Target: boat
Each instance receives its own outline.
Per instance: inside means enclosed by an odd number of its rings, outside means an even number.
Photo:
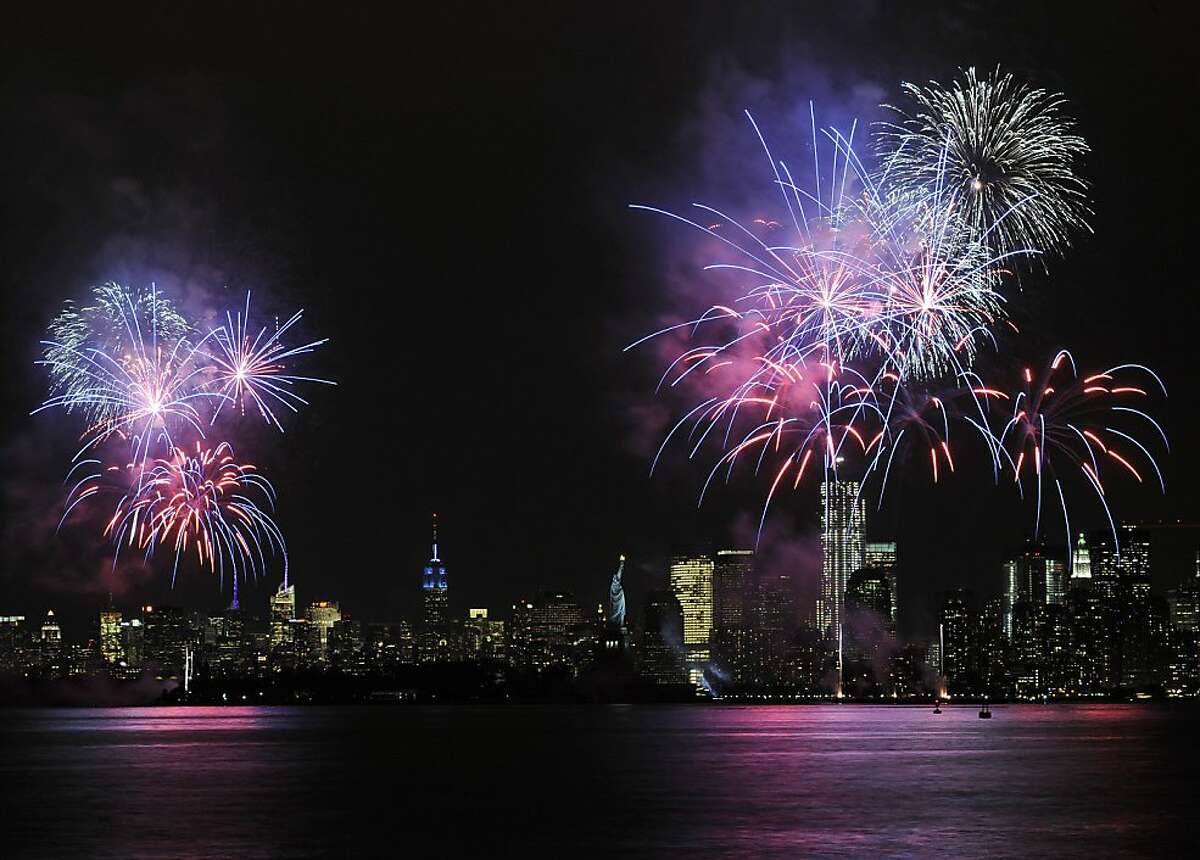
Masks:
[[[942,712],[940,706],[940,697],[935,700],[935,707],[933,711],[934,714],[941,714]]]
[[[980,719],[990,719],[992,716],[989,705],[985,701],[982,705],[978,715]]]

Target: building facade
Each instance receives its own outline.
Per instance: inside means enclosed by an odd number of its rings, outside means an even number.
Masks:
[[[845,591],[851,575],[864,566],[866,516],[864,499],[860,496],[861,484],[853,480],[827,480],[821,486],[821,518],[822,572],[816,611],[818,628],[830,638],[837,638],[841,625]]]
[[[689,674],[694,683],[701,684],[703,673],[711,657],[711,646],[713,627],[713,593],[714,561],[709,555],[676,555],[670,563],[670,585],[683,611],[683,642]]]
[[[647,595],[644,610],[642,635],[638,650],[639,673],[643,680],[653,685],[679,685],[687,682],[687,671],[683,641],[685,620],[683,609],[673,590],[652,591]]]

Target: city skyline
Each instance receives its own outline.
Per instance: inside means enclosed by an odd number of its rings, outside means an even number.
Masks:
[[[35,40],[13,49],[9,102],[11,163],[26,165],[9,187],[13,211],[28,213],[3,238],[13,267],[4,295],[2,442],[6,457],[0,599],[25,606],[56,605],[65,618],[83,618],[111,590],[136,602],[225,603],[208,575],[185,566],[172,597],[163,564],[141,565],[135,553],[114,572],[109,550],[77,531],[56,532],[63,456],[73,453],[76,429],[32,410],[45,398],[35,340],[62,302],[109,278],[168,288],[201,317],[250,289],[265,320],[303,306],[315,336],[328,336],[317,370],[340,385],[313,392],[313,404],[261,466],[280,484],[280,518],[296,573],[349,606],[411,615],[422,599],[392,574],[425,560],[426,513],[436,509],[457,531],[456,584],[491,606],[554,582],[582,593],[620,551],[630,556],[629,591],[638,595],[650,572],[700,534],[730,546],[747,546],[762,508],[763,480],[716,486],[701,511],[694,508],[705,472],[670,450],[652,479],[646,473],[661,436],[655,357],[621,352],[655,320],[677,319],[683,302],[709,283],[668,231],[631,217],[631,200],[671,201],[683,191],[741,211],[759,153],[740,112],[749,107],[782,157],[794,161],[804,150],[788,119],[811,98],[819,114],[839,126],[898,80],[944,80],[962,65],[1012,64],[1032,81],[1066,93],[1095,155],[1080,168],[1099,194],[1094,230],[1046,276],[1030,272],[1024,287],[1041,303],[1015,324],[1053,349],[1066,337],[1082,356],[1119,343],[1160,372],[1172,393],[1164,428],[1178,443],[1162,462],[1168,495],[1135,483],[1111,488],[1119,518],[1200,520],[1196,453],[1182,442],[1197,423],[1184,360],[1195,303],[1173,300],[1166,316],[1126,287],[1145,277],[1140,255],[1115,250],[1186,242],[1187,212],[1177,172],[1143,157],[1144,140],[1117,105],[1151,98],[1167,122],[1177,124],[1169,74],[1147,91],[1113,72],[1063,11],[1036,11],[1053,48],[983,11],[966,30],[939,17],[913,36],[928,50],[888,52],[894,40],[881,14],[818,16],[808,34],[770,28],[749,10],[699,14],[691,36],[661,44],[648,31],[626,34],[629,58],[599,78],[555,59],[555,28],[521,29],[537,49],[503,59],[520,81],[538,81],[549,93],[500,118],[445,110],[463,100],[426,93],[412,107],[436,117],[417,134],[395,135],[387,70],[365,55],[344,72],[359,84],[344,90],[268,50],[229,69],[215,58],[192,58],[162,9],[119,33],[142,48],[99,58],[90,40],[63,43],[106,68],[103,78],[47,63]],[[896,539],[923,570],[913,605],[958,582],[988,588],[1008,549],[1035,535],[1033,517],[1008,486],[977,485],[944,473],[934,489],[926,462],[900,469],[865,539]],[[548,213],[545,271],[572,272],[564,302],[560,279],[490,264],[526,240],[518,220],[493,223],[456,289],[399,290],[395,276],[420,263],[412,282],[442,283],[441,261],[462,253],[452,230],[481,181],[517,209]],[[764,526],[772,544],[814,554],[819,518],[815,492],[772,509]],[[348,505],[336,453],[397,452],[374,461],[378,476]],[[465,342],[490,344],[501,329],[500,361],[483,364],[449,345],[441,323],[451,317]],[[576,128],[585,159],[564,146],[545,152],[542,126]],[[582,50],[597,52],[617,35],[613,22],[592,14]],[[295,120],[317,114],[356,132],[296,134]],[[577,238],[585,234],[607,250],[601,267],[579,266]],[[457,168],[476,159],[477,149],[511,170],[485,170],[468,183]],[[1180,260],[1168,256],[1157,291],[1188,282]],[[1103,527],[1103,512],[1082,504],[1071,532]],[[475,92],[478,84],[457,69],[434,88]],[[260,584],[242,583],[247,599],[275,590],[281,572],[276,566]],[[661,73],[663,49],[678,72],[652,92],[640,84]],[[864,40],[874,47],[852,62],[833,45]],[[359,158],[372,141],[389,141],[391,157]],[[338,183],[320,166],[360,164]],[[505,83],[488,77],[489,104],[504,98]],[[988,452],[964,450],[962,464],[986,462]],[[249,104],[239,93],[260,87],[270,94]],[[747,36],[731,47],[725,35],[740,26]],[[1152,228],[1127,216],[1154,211]],[[547,175],[578,191],[560,196]],[[664,26],[673,16],[659,9],[647,15]],[[400,166],[429,163],[416,177]],[[395,199],[422,201],[398,212]],[[36,182],[63,169],[60,183]],[[334,213],[362,212],[354,224]]]
[[[800,605],[791,576],[760,570],[753,549],[725,548],[673,556],[665,575],[666,589],[648,591],[643,604],[627,604],[621,579],[624,555],[594,611],[570,592],[550,590],[515,598],[507,615],[479,605],[454,613],[434,516],[430,560],[413,578],[426,598],[419,617],[362,620],[324,596],[298,601],[296,581],[284,579],[262,607],[233,605],[211,614],[168,605],[121,608],[110,599],[88,627],[86,645],[64,631],[52,608],[41,618],[10,614],[0,617],[0,674],[34,683],[101,674],[119,682],[138,682],[148,671],[176,684],[174,696],[210,696],[231,684],[268,684],[274,699],[289,694],[288,679],[359,679],[356,686],[407,676],[405,697],[428,695],[416,671],[463,664],[505,666],[516,695],[549,695],[551,678],[562,696],[569,686],[607,697],[735,697],[768,693],[806,700],[907,700],[935,695],[999,700],[1098,697],[1139,690],[1174,696],[1200,696],[1200,544],[1192,543],[1187,571],[1164,593],[1152,588],[1152,530],[1121,524],[1119,554],[1108,532],[1081,533],[1069,547],[1029,542],[1005,563],[1001,596],[980,598],[961,586],[937,596],[937,638],[898,630],[899,583],[904,581],[903,551],[891,540],[866,543],[835,611],[838,627],[821,626],[825,595]],[[845,549],[828,543],[835,562],[845,558]]]
[[[1041,585],[1024,584],[1024,593],[1035,587],[1041,588],[1038,599],[1053,603],[1062,598],[1071,579],[1092,579],[1093,558],[1102,566],[1114,553],[1111,533],[1104,529],[1077,533],[1069,550],[1064,542],[1026,540],[1014,547],[977,589],[967,582],[951,582],[946,589],[922,596],[934,601],[945,591],[967,588],[1007,601],[1015,591],[1016,566],[1028,551],[1055,567],[1052,576],[1043,572]],[[750,558],[756,576],[765,573],[753,560],[771,557],[770,545],[758,549],[723,546],[719,539],[690,539],[686,546],[710,545],[703,553],[676,552],[657,561],[643,560],[637,567],[647,575],[632,582],[638,595],[657,589],[672,588],[677,565],[687,593],[697,592],[699,617],[693,620],[695,642],[712,641],[721,610],[716,585],[722,573],[721,559]],[[1133,551],[1115,563],[1125,569],[1135,568],[1156,591],[1164,593],[1190,577],[1195,548],[1200,545],[1200,523],[1123,521],[1117,526],[1122,548],[1128,543]],[[437,515],[432,513],[432,552],[421,570],[418,586],[412,590],[425,599],[410,615],[417,624],[432,610],[436,626],[443,623],[450,606],[446,567],[439,554]],[[843,600],[849,577],[860,568],[877,568],[888,577],[892,612],[898,624],[900,552],[896,540],[861,541],[860,562],[847,572],[842,589]],[[296,582],[286,573],[274,591],[266,580],[246,583],[255,599],[273,606],[279,601],[295,606]],[[766,574],[827,583],[824,553],[818,562],[809,561],[809,567],[781,568]],[[230,597],[224,608],[239,608],[228,594],[202,594],[200,601],[172,601],[168,590],[162,605],[208,606],[220,611],[223,598]],[[601,587],[597,580],[579,594],[595,593],[597,604],[606,605],[611,593],[611,572]],[[87,617],[114,604],[112,592],[91,597]],[[817,629],[822,629],[821,616],[822,591],[816,590],[808,614]],[[478,594],[455,598],[454,610],[470,610],[483,602]],[[1147,535],[1156,531],[1181,538],[1153,545]],[[561,582],[550,581],[521,593],[535,594],[554,590]],[[49,604],[21,607],[29,613],[58,608]],[[932,635],[937,626],[927,626],[911,631],[916,636]],[[316,599],[341,601],[333,591],[323,590]],[[1151,565],[1151,545],[1158,546],[1159,563]],[[845,550],[834,546],[835,560],[839,562]],[[1072,572],[1076,559],[1082,559],[1082,571]],[[908,577],[910,586],[918,576],[911,568]],[[619,567],[624,571],[627,559],[621,552]],[[502,599],[493,606],[504,608],[509,599]],[[371,612],[354,614],[376,620]],[[860,511],[855,516],[860,524],[866,519]]]

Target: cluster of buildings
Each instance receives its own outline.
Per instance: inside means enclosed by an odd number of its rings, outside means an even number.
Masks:
[[[315,670],[363,674],[371,667],[396,667],[411,661],[415,645],[412,629],[406,622],[371,624],[343,618],[336,602],[314,601],[297,614],[294,586],[285,582],[270,600],[268,616],[251,614],[234,607],[212,614],[171,606],[142,606],[126,612],[111,605],[100,611],[95,636],[85,643],[64,643],[52,610],[40,625],[21,616],[0,616],[0,673],[35,679],[46,679],[102,674],[116,680],[133,680],[148,673],[189,686],[197,676],[213,679],[262,678]]]
[[[647,592],[636,617],[627,611],[623,556],[601,602],[585,607],[569,592],[549,591],[516,600],[503,620],[481,607],[457,616],[451,609],[450,577],[440,554],[435,517],[431,556],[421,575],[421,612],[417,622],[364,622],[344,614],[335,601],[316,600],[299,609],[295,586],[285,579],[261,616],[234,606],[209,616],[175,607],[104,608],[88,644],[66,644],[52,611],[42,620],[0,615],[0,673],[38,679],[104,673],[115,679],[172,678],[185,690],[228,683],[280,683],[307,678],[375,679],[418,687],[454,667],[475,666],[488,685],[507,692],[576,684],[607,684],[608,696],[637,697],[651,691],[735,698],[901,700],[942,696],[1010,700],[1038,700],[1152,693],[1183,697],[1200,695],[1200,552],[1190,576],[1163,598],[1150,585],[1150,533],[1131,526],[1079,538],[1069,550],[1031,543],[1005,563],[1001,595],[979,604],[966,589],[939,596],[936,638],[905,642],[897,632],[901,571],[895,541],[867,542],[865,505],[857,482],[842,479],[822,486],[820,584],[815,606],[799,606],[793,573],[762,569],[751,547],[730,547],[674,555],[661,583]]]
[[[1150,557],[1152,530],[1124,524],[1116,529],[1116,543],[1111,531],[1082,535],[1069,550],[1033,543],[1004,564],[1004,589],[1000,597],[977,605],[967,590],[947,593],[939,613],[939,640],[930,647],[932,664],[944,678],[947,694],[1028,700],[1103,697],[1119,692],[1134,695],[1153,692],[1175,697],[1200,696],[1200,551],[1195,554],[1194,568],[1163,596],[1152,590]]]

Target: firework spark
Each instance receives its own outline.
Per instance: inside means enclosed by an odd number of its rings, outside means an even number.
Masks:
[[[215,367],[213,376],[222,396],[212,419],[214,423],[225,404],[235,404],[243,415],[248,401],[257,409],[263,420],[271,423],[282,432],[283,427],[271,406],[282,405],[294,412],[309,402],[292,390],[296,384],[306,382],[335,385],[333,381],[288,373],[288,361],[310,352],[328,342],[328,337],[290,348],[283,344],[282,338],[302,317],[304,311],[299,311],[269,334],[265,326],[254,333],[250,323],[250,295],[248,291],[243,312],[226,314],[226,325],[213,331],[213,338],[216,348],[208,353]]]
[[[1072,232],[1090,230],[1086,219],[1092,214],[1086,197],[1087,185],[1075,172],[1075,162],[1090,149],[1084,139],[1071,131],[1075,124],[1062,112],[1065,97],[1026,85],[998,69],[984,78],[970,67],[948,87],[933,81],[926,86],[905,83],[902,87],[912,106],[907,109],[892,107],[900,120],[884,125],[878,140],[885,175],[908,192],[919,197],[942,185],[954,196],[961,217],[981,241],[1002,252],[1016,248],[1061,251],[1069,244]]]
[[[265,570],[267,553],[282,555],[286,568],[286,549],[282,533],[272,516],[276,496],[272,485],[250,464],[238,464],[229,442],[207,449],[196,441],[193,454],[174,448],[168,457],[156,459],[144,473],[140,464],[103,468],[98,460],[82,461],[95,470],[72,485],[67,512],[100,493],[124,489],[103,533],[114,541],[117,555],[125,547],[138,547],[148,560],[164,547],[174,555],[173,583],[182,557],[192,551],[198,564],[224,577],[242,578]],[[265,508],[255,501],[255,496],[265,501]]]
[[[51,396],[68,411],[81,411],[91,423],[103,423],[111,419],[121,410],[117,398],[98,396],[99,387],[110,380],[110,366],[135,362],[149,351],[161,348],[170,351],[186,341],[192,331],[189,324],[156,289],[136,290],[111,282],[93,288],[91,302],[80,308],[70,301],[48,327],[49,340],[43,342],[44,358],[40,363],[50,368]]]
[[[131,440],[135,459],[143,464],[160,445],[171,449],[175,432],[192,430],[203,436],[201,406],[223,396],[203,388],[204,367],[196,347],[187,337],[191,327],[155,289],[139,292],[111,284],[95,289],[96,304],[78,313],[69,308],[53,322],[50,333],[62,339],[43,341],[44,357],[39,363],[50,367],[53,394],[34,412],[57,407],[83,413],[89,421],[82,435],[84,445],[80,452],[97,447],[113,436]]]
[[[1156,374],[1141,365],[1126,364],[1080,378],[1072,354],[1062,349],[1044,369],[1036,373],[1028,367],[1022,372],[1022,386],[1009,397],[994,402],[1011,406],[997,440],[1005,450],[1013,480],[1023,492],[1029,483],[1036,501],[1035,535],[1039,531],[1043,496],[1051,483],[1055,488],[1069,532],[1069,517],[1061,480],[1069,473],[1079,473],[1093,491],[1115,533],[1115,525],[1107,500],[1106,475],[1114,470],[1143,484],[1151,476],[1165,492],[1161,470],[1149,447],[1137,437],[1141,428],[1153,428],[1165,448],[1170,446],[1160,425],[1142,408],[1144,400],[1156,392],[1166,396],[1166,388]]]

